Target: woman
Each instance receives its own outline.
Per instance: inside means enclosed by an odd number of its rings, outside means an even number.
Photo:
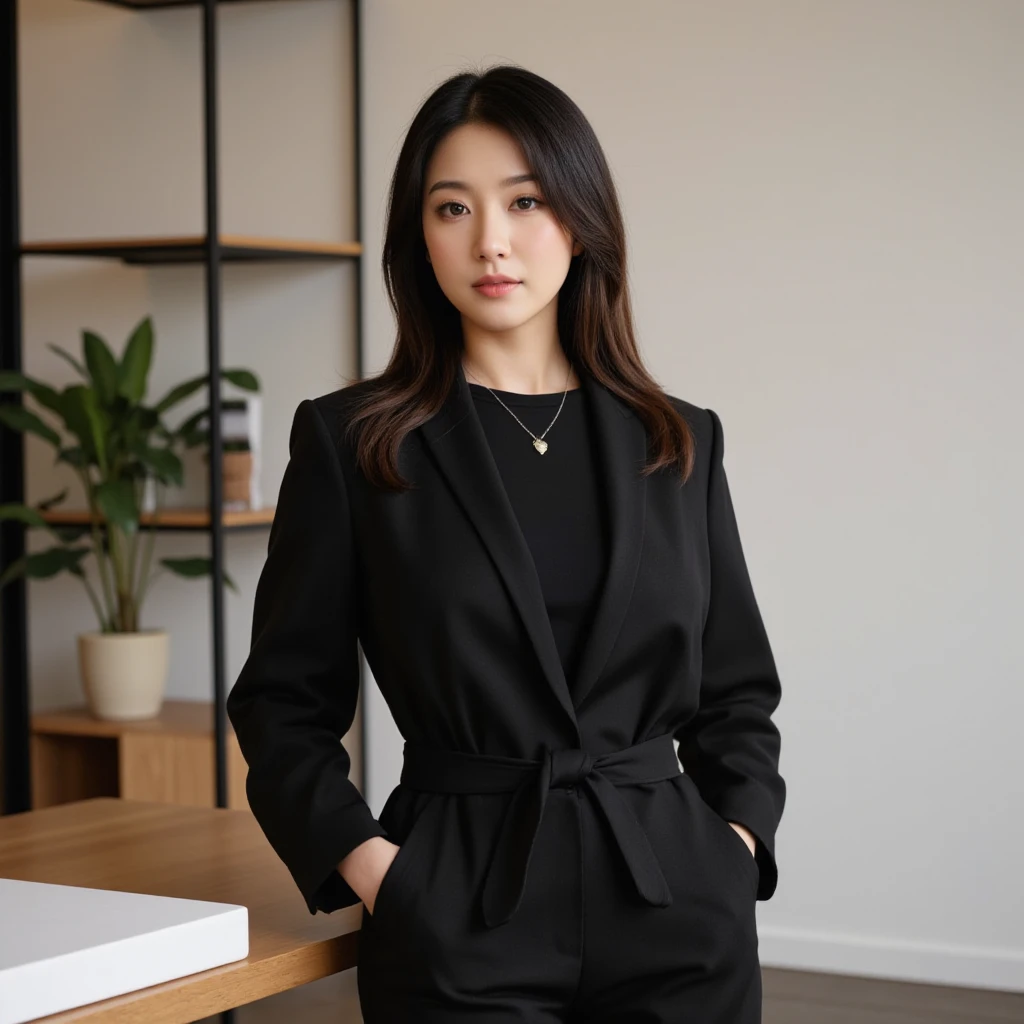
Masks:
[[[663,392],[643,368],[631,324],[623,224],[609,169],[591,127],[574,103],[551,83],[514,65],[451,77],[427,100],[409,128],[392,181],[383,270],[398,323],[397,342],[385,372],[298,405],[266,562],[256,592],[251,653],[228,699],[228,713],[247,763],[250,807],[314,913],[363,903],[357,987],[366,1022],[699,1022],[703,1024],[756,1024],[762,1004],[754,903],[775,891],[774,837],[786,797],[773,712],[780,701],[780,682],[746,569],[723,463],[723,426],[715,413]],[[405,742],[401,779],[376,820],[349,778],[350,760],[340,740],[353,722],[358,686],[357,638]]]

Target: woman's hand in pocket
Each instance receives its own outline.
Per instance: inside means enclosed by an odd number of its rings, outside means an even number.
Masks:
[[[728,823],[743,839],[749,849],[752,856],[756,854],[756,839],[752,833],[744,826],[736,822],[730,821]]]
[[[375,836],[365,841],[353,849],[339,864],[337,869],[344,879],[362,901],[372,916],[377,896],[383,879],[401,847],[380,836]]]

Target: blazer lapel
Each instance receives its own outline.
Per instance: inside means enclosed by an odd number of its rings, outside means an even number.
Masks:
[[[642,543],[646,481],[638,472],[646,456],[646,435],[642,423],[629,408],[583,370],[580,374],[592,408],[601,481],[608,503],[611,544],[608,567],[581,656],[579,673],[571,690],[564,673],[532,554],[522,531],[473,403],[471,393],[460,363],[456,384],[441,410],[418,428],[427,449],[452,489],[487,548],[522,618],[549,687],[578,730],[576,709],[597,678],[614,643],[632,591]]]
[[[583,647],[572,689],[574,707],[579,707],[598,678],[616,640],[631,597],[639,564],[644,535],[647,480],[640,472],[647,458],[647,435],[643,423],[629,406],[582,370],[580,376],[587,391],[595,433],[599,487],[605,496],[609,516],[610,548],[605,578]]]

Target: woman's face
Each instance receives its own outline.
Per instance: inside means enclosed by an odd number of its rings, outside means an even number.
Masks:
[[[422,213],[423,232],[430,260],[441,290],[467,321],[489,334],[514,330],[545,312],[554,325],[558,292],[566,277],[574,250],[571,237],[553,215],[536,180],[524,180],[531,172],[515,139],[499,128],[474,124],[455,128],[436,148],[427,166]],[[507,275],[519,283],[492,296],[473,284],[483,275]]]

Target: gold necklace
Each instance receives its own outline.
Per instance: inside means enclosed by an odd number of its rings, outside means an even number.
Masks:
[[[557,412],[551,422],[541,435],[535,435],[501,399],[493,390],[473,375],[471,371],[467,370],[481,385],[487,388],[497,400],[520,424],[533,438],[533,446],[540,454],[544,454],[548,449],[549,445],[543,438],[551,428],[561,411],[568,391],[568,382],[573,368],[570,362],[566,380],[566,388]]]

